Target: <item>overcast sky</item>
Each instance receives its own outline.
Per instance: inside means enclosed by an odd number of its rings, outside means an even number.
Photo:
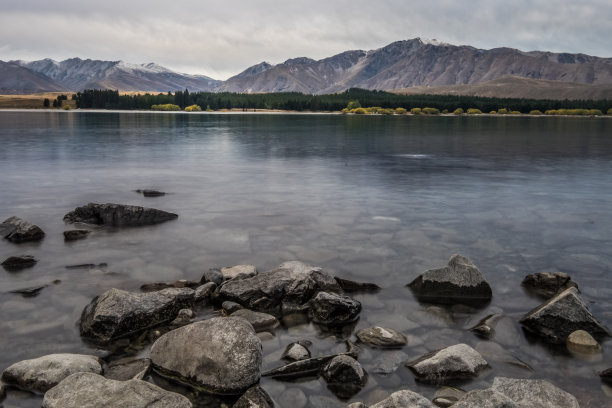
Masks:
[[[155,62],[179,72],[208,75],[216,79],[225,79],[260,61],[278,63],[290,58],[304,56],[320,59],[351,49],[376,49],[394,41],[419,37],[439,40],[458,45],[469,45],[486,49],[505,46],[526,50],[548,50],[558,52],[584,53],[604,57],[612,57],[612,0],[449,0],[423,1],[379,0],[271,1],[267,0],[233,1],[182,0],[146,1],[121,0],[83,1],[1,0],[0,15],[0,60],[52,58],[58,60],[74,57],[109,60],[122,60],[135,63]]]

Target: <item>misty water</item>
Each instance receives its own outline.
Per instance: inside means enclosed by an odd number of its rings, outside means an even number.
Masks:
[[[375,325],[393,328],[407,335],[410,343],[401,350],[408,361],[436,349],[464,342],[484,353],[491,366],[475,380],[456,384],[465,390],[488,387],[495,376],[547,379],[577,397],[583,407],[612,406],[612,390],[603,384],[596,373],[612,366],[612,341],[603,341],[603,354],[590,358],[570,354],[565,347],[553,347],[522,331],[517,320],[543,301],[520,287],[525,274],[556,270],[570,274],[596,317],[612,328],[612,120],[607,118],[346,116],[336,115],[217,114],[85,112],[0,112],[0,221],[14,215],[39,225],[47,234],[41,243],[15,244],[0,240],[0,259],[28,253],[40,260],[34,267],[13,273],[0,269],[0,371],[18,361],[58,352],[96,354],[110,360],[128,355],[148,356],[148,346],[121,349],[113,354],[82,342],[76,325],[82,311],[92,298],[113,287],[135,291],[144,283],[182,279],[198,280],[209,268],[253,263],[261,272],[288,260],[299,260],[344,278],[377,283],[383,289],[377,293],[353,295],[364,306],[358,323],[338,333],[307,322],[286,322],[263,340],[264,370],[281,365],[280,355],[287,344],[297,340],[310,339],[314,356],[345,350],[342,339],[355,339],[354,330]],[[480,268],[493,288],[493,301],[481,309],[420,304],[405,285],[427,269],[443,267],[454,252],[466,255]],[[144,205],[178,213],[178,220],[150,227],[119,229],[96,227],[87,239],[65,244],[62,231],[72,228],[62,221],[63,214],[88,202]],[[431,398],[438,387],[417,382],[409,369],[401,364],[392,375],[376,375],[376,367],[389,351],[364,347],[359,360],[369,374],[367,385],[349,401],[377,402],[393,391],[408,388]],[[263,378],[260,385],[282,406],[303,392],[310,406],[345,406],[319,378],[288,382]],[[490,341],[480,339],[466,329],[493,312],[510,317]],[[10,388],[3,404],[7,407],[39,407],[43,397]],[[169,193],[163,197],[145,198],[133,190],[151,187]],[[47,285],[36,297],[22,297],[11,290]],[[197,309],[197,320],[219,315],[211,306]],[[104,267],[66,269],[66,265],[107,263]],[[514,358],[529,365],[531,370],[518,366]],[[154,375],[148,380],[168,386]]]

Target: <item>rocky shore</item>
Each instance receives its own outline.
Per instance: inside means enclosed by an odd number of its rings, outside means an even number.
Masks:
[[[403,350],[416,338],[392,316],[382,324],[354,330],[363,310],[368,307],[356,299],[354,293],[375,292],[381,287],[371,282],[357,282],[328,273],[324,268],[293,260],[260,273],[254,265],[236,265],[207,271],[193,280],[146,283],[138,293],[114,288],[99,294],[85,306],[77,323],[81,338],[93,348],[106,351],[104,356],[65,353],[44,355],[34,359],[17,361],[2,371],[0,397],[19,389],[44,395],[42,407],[152,407],[231,406],[241,408],[328,406],[325,399],[309,397],[297,388],[288,388],[278,402],[261,385],[264,378],[290,383],[320,377],[337,400],[352,408],[438,407],[473,408],[580,407],[577,398],[547,380],[533,377],[529,361],[522,361],[503,350],[496,332],[506,325],[519,325],[541,342],[574,353],[596,355],[601,352],[600,342],[610,336],[610,332],[590,311],[575,282],[565,273],[542,273],[526,276],[522,286],[543,299],[541,304],[518,319],[502,314],[491,314],[465,331],[468,340],[449,343],[418,355],[410,355]],[[464,255],[452,255],[447,265],[424,272],[407,285],[406,293],[426,305],[443,305],[477,312],[493,299],[494,287],[472,261]],[[66,214],[64,222],[84,225],[82,232],[65,235],[67,239],[90,239],[87,224],[111,227],[138,227],[177,219],[176,214],[144,207],[91,203]],[[292,321],[308,322],[326,331],[338,334],[338,348],[325,354],[306,338],[281,345],[266,357],[263,344],[281,327],[290,326]],[[397,383],[396,391],[362,403],[359,393],[379,376],[389,375],[404,369],[419,382],[437,387],[431,399]],[[46,236],[40,228],[15,216],[0,224],[2,236],[16,245]],[[37,260],[27,254],[2,261],[7,272],[36,266]],[[515,366],[524,375],[513,378],[495,374],[498,361]],[[466,392],[460,387],[493,370],[492,381]],[[361,365],[360,357],[374,351],[381,352],[375,367]],[[612,368],[593,375],[593,381],[612,382]],[[141,344],[139,357],[125,352],[126,345]]]

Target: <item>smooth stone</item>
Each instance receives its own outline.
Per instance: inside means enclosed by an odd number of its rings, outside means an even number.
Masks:
[[[563,408],[579,408],[579,404],[575,397],[545,380],[521,379],[516,379],[501,377],[496,377],[490,389],[504,395],[514,401],[520,407]]]
[[[244,308],[243,306],[235,302],[229,301],[224,301],[226,302],[222,302],[221,306],[224,311],[229,314],[231,314],[239,310]]]
[[[13,216],[7,219],[0,224],[0,236],[1,236],[11,242],[16,243],[39,241],[44,238],[45,234],[40,227],[18,217]]]
[[[79,229],[75,229],[73,230],[68,230],[63,232],[64,240],[67,241],[73,241],[83,239],[87,237],[91,232],[90,230]]]
[[[108,369],[104,371],[104,376],[109,379],[120,381],[125,381],[133,379],[143,380],[148,375],[151,368],[151,360],[147,358],[139,359],[129,357],[111,362]]]
[[[333,326],[342,325],[353,322],[358,318],[361,310],[361,304],[357,301],[347,296],[321,291],[310,301],[309,317],[316,323],[324,325]]]
[[[201,284],[212,282],[219,286],[223,283],[224,280],[223,275],[219,269],[212,268],[205,272],[204,273],[200,281]]]
[[[170,324],[173,327],[179,327],[184,326],[190,323],[194,319],[195,315],[195,313],[190,309],[180,309],[176,317]]]
[[[66,223],[74,223],[78,222],[99,225],[105,225],[117,227],[140,226],[157,224],[178,218],[177,214],[171,213],[156,209],[137,206],[107,203],[103,204],[89,203],[66,214],[63,219]]]
[[[510,398],[501,393],[491,389],[487,389],[483,390],[474,390],[470,391],[460,400],[452,405],[453,408],[521,408],[536,407],[534,406],[524,406],[518,404]]]
[[[273,402],[267,392],[258,386],[253,386],[246,391],[236,402],[231,408],[274,408],[275,404]]]
[[[259,331],[265,331],[265,330],[277,327],[280,324],[277,318],[269,314],[265,313],[257,312],[247,309],[240,309],[231,314],[230,316],[244,319],[248,321],[252,325],[256,332]]]
[[[197,304],[211,299],[212,296],[217,287],[217,285],[213,282],[207,282],[206,284],[200,285],[195,289],[194,300]]]
[[[329,361],[322,369],[321,373],[324,379],[329,383],[347,383],[363,386],[367,379],[366,374],[359,362],[353,358],[347,355],[338,355]]]
[[[359,330],[356,334],[357,338],[362,342],[369,345],[379,347],[401,347],[407,344],[407,337],[393,329],[380,327],[380,326],[371,327]]]
[[[83,372],[89,372],[98,374],[102,373],[102,367],[98,358],[90,355],[72,354],[62,353],[64,354],[52,354],[33,359],[21,361],[12,365],[5,370],[2,375],[2,381],[7,384],[14,385],[25,390],[43,393],[55,386],[71,374]]]
[[[492,292],[491,287],[477,267],[466,257],[455,254],[450,259],[447,266],[437,269],[428,270],[415,279],[408,285],[419,301],[437,303],[460,303],[477,304],[486,303],[492,299]]]
[[[308,402],[308,399],[302,390],[298,388],[288,388],[280,394],[277,399],[280,407],[303,408],[307,406]]]
[[[602,337],[610,335],[609,331],[593,316],[576,288],[572,287],[560,293],[529,312],[520,320],[520,324],[526,329],[544,338],[548,341],[555,344],[560,344],[564,343],[569,335],[576,330],[584,330],[596,337]]]
[[[567,348],[571,351],[579,353],[591,353],[596,354],[602,352],[602,349],[598,342],[587,332],[583,330],[578,330],[571,333],[568,337],[566,341]]]
[[[257,273],[255,265],[237,265],[232,267],[225,267],[221,268],[221,272],[224,280],[228,280],[240,277],[242,278],[255,276]]]
[[[434,394],[432,401],[436,406],[444,408],[450,407],[458,401],[465,396],[466,392],[462,390],[456,388],[444,386],[437,390]]]
[[[481,354],[468,345],[461,343],[427,354],[412,362],[405,364],[411,369],[418,379],[425,382],[440,383],[450,380],[459,379],[471,379],[477,377],[482,370],[488,366],[487,361],[483,358]]]
[[[398,350],[390,350],[386,351],[376,358],[372,371],[373,373],[378,374],[383,376],[387,376],[395,372],[399,367],[402,363],[408,360],[408,355],[402,351]]]
[[[382,289],[377,285],[372,283],[368,283],[358,282],[346,279],[341,278],[337,277],[333,277],[340,286],[344,292],[348,293],[352,293],[367,292],[367,293],[380,291],[378,290]]]
[[[191,408],[192,404],[187,398],[179,394],[167,391],[151,383],[135,379],[124,381],[118,381],[105,378],[99,375],[88,373],[78,373],[70,376],[46,393],[43,400],[42,408],[88,408],[111,407],[134,408]]]
[[[157,339],[151,348],[150,357],[155,368],[160,374],[213,394],[240,394],[259,381],[263,353],[261,342],[251,324],[244,319],[233,317],[220,317],[194,323],[169,332]]]
[[[298,341],[300,342],[295,342],[288,345],[282,355],[281,358],[285,360],[292,361],[296,361],[303,360],[311,358],[311,354],[306,345],[311,342],[307,342]]]
[[[370,406],[370,408],[436,408],[433,403],[418,393],[408,390],[400,390],[392,393],[390,396],[383,400]]]
[[[560,272],[540,272],[538,273],[530,274],[525,277],[521,284],[529,291],[538,295],[548,298],[552,297],[568,288],[573,287],[578,288],[577,284],[574,282],[568,274]]]
[[[2,265],[4,269],[10,272],[15,272],[27,268],[33,267],[38,261],[34,256],[28,255],[23,255],[19,256],[13,256],[9,257],[3,261],[0,265]]]

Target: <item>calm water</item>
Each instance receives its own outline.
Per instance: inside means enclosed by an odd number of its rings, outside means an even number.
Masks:
[[[356,329],[376,324],[395,328],[409,335],[410,343],[402,351],[407,361],[434,349],[464,342],[506,361],[516,357],[532,366],[533,372],[487,357],[492,367],[474,381],[461,384],[464,389],[485,388],[496,375],[548,379],[577,396],[583,407],[612,406],[611,390],[602,385],[596,373],[612,366],[612,341],[603,342],[604,355],[589,362],[527,336],[509,319],[493,341],[484,342],[465,330],[490,313],[502,313],[516,320],[541,302],[523,291],[519,285],[525,274],[541,271],[567,271],[578,284],[596,317],[612,328],[612,216],[612,120],[600,118],[364,117],[321,115],[249,115],[52,112],[0,112],[0,221],[14,214],[41,226],[48,236],[40,243],[16,245],[0,240],[0,259],[19,254],[33,254],[40,262],[33,268],[12,274],[0,269],[0,370],[19,360],[56,352],[105,353],[81,342],[76,323],[85,304],[111,286],[136,291],[143,282],[198,278],[209,268],[250,262],[263,271],[287,260],[300,259],[342,277],[378,283],[384,289],[377,294],[357,295],[364,308]],[[443,266],[453,252],[469,256],[490,281],[495,295],[490,305],[481,310],[447,309],[418,303],[404,286],[426,269]],[[150,206],[178,213],[180,219],[157,226],[119,230],[98,229],[86,240],[66,244],[62,237],[64,213],[89,202],[109,202]],[[366,387],[350,401],[376,402],[392,391],[406,387],[431,398],[437,387],[418,383],[404,365],[386,377],[372,371],[388,352],[366,348],[359,360],[370,373]],[[342,349],[342,337],[306,323],[276,330],[274,339],[264,341],[264,369],[280,365],[279,356],[288,342],[310,338],[314,355]],[[288,393],[303,391],[310,406],[343,406],[320,379],[286,383],[263,378],[262,385],[282,407]],[[40,407],[41,397],[11,390],[3,406]],[[50,283],[37,297],[25,298],[8,291]],[[132,190],[151,187],[171,193],[160,198],[144,198]],[[66,265],[105,262],[106,268],[65,269]],[[199,318],[215,315],[213,309],[202,309]],[[147,356],[147,347],[131,354]]]

